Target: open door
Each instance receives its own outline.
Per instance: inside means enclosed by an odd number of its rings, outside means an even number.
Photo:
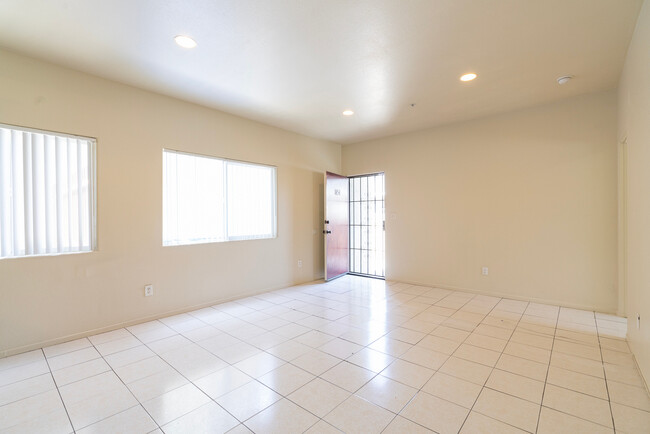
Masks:
[[[324,227],[325,245],[325,280],[327,281],[348,273],[349,266],[349,181],[347,177],[341,176],[330,172],[326,172],[325,177],[325,193],[324,197],[325,223]]]

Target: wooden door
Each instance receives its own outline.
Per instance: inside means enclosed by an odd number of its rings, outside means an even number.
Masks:
[[[325,202],[324,206],[325,212],[325,223],[324,227],[325,245],[325,280],[330,280],[348,273],[349,265],[349,195],[348,178],[330,172],[326,172],[325,177]]]

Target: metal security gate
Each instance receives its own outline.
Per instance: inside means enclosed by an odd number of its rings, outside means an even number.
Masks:
[[[350,231],[350,273],[382,278],[385,278],[385,192],[384,173],[371,174],[349,177]]]

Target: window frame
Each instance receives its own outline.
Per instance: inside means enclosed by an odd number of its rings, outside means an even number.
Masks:
[[[98,197],[97,190],[97,145],[98,139],[95,137],[86,136],[56,131],[36,128],[4,123],[0,123],[0,128],[8,129],[30,133],[49,135],[71,139],[84,140],[89,142],[89,164],[88,168],[89,174],[89,201],[91,205],[89,208],[90,216],[89,228],[90,230],[89,240],[90,246],[89,250],[82,250],[66,252],[43,253],[8,256],[0,256],[0,261],[5,260],[32,258],[52,257],[68,255],[89,254],[98,251],[97,216]]]
[[[244,160],[233,159],[195,152],[183,151],[171,148],[162,148],[162,164],[163,168],[162,179],[162,238],[161,246],[168,247],[186,246],[208,244],[217,244],[234,242],[278,239],[278,184],[278,167],[274,165]],[[224,219],[225,239],[221,240],[194,241],[188,242],[165,244],[165,226],[164,222],[165,216],[165,199],[164,184],[166,180],[164,170],[166,152],[189,156],[193,157],[206,158],[220,161],[224,163],[223,173],[224,177],[223,187],[224,193]],[[272,208],[272,220],[271,224],[272,232],[272,236],[257,236],[253,237],[235,236],[232,237],[228,236],[228,200],[227,163],[241,164],[251,166],[257,166],[272,169],[273,176],[272,179],[273,184],[272,189],[273,193]]]

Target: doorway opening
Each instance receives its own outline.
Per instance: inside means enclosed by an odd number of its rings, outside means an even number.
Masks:
[[[378,173],[354,176],[349,177],[349,273],[359,275],[385,279],[385,183],[384,173]]]

